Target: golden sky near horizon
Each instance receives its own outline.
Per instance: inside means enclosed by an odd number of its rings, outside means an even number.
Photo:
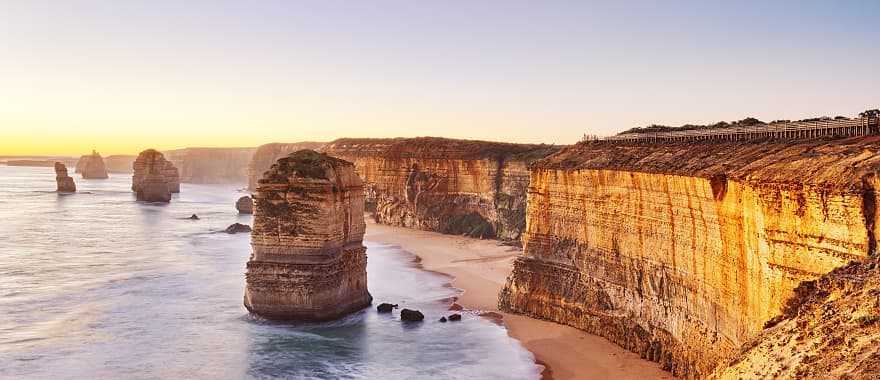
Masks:
[[[609,135],[628,128],[655,123],[669,125],[737,120],[748,116],[769,120],[857,114],[880,105],[880,76],[876,75],[880,29],[875,27],[880,2],[800,2],[798,6],[754,1],[712,4],[696,1],[661,4],[653,2],[543,2],[495,1],[419,3],[385,0],[372,3],[264,1],[256,5],[230,1],[136,1],[121,3],[86,0],[71,0],[62,7],[51,1],[0,2],[0,155],[81,155],[94,149],[104,154],[134,154],[146,148],[257,146],[269,142],[326,141],[342,137],[397,137],[436,136],[530,143],[567,144],[577,142],[583,134]]]

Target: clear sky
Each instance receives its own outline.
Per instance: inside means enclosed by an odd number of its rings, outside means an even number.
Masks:
[[[682,2],[570,1],[111,1],[0,0],[0,154],[83,154],[94,148],[105,154],[134,153],[149,147],[164,149],[189,146],[252,146],[275,141],[329,140],[340,137],[439,136],[524,142],[573,143],[584,133],[607,134],[652,123],[674,125],[732,120],[752,116],[767,120],[855,114],[880,105],[880,1],[686,1]]]

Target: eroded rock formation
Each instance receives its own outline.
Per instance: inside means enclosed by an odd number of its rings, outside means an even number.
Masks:
[[[63,163],[59,162],[55,162],[54,166],[54,170],[56,174],[57,192],[76,192],[76,187],[73,178],[68,175],[68,171],[66,167]]]
[[[322,147],[326,143],[316,142],[301,142],[297,143],[272,143],[259,146],[254,152],[247,166],[248,184],[248,189],[252,191],[256,190],[259,180],[263,175],[278,159],[300,150],[306,149],[317,150]]]
[[[260,181],[255,194],[255,211],[251,239],[253,251],[247,266],[244,305],[253,313],[272,319],[315,320],[329,320],[368,306],[373,300],[367,290],[366,263],[366,249],[362,243],[365,226],[364,219],[363,185],[351,163],[309,150],[302,150],[280,159],[268,170]]]
[[[82,156],[76,164],[75,172],[81,174],[82,178],[87,179],[105,179],[109,178],[104,161],[100,154],[94,151],[89,155]]]
[[[240,214],[253,214],[253,199],[249,196],[242,196],[236,202],[235,206],[237,210]]]
[[[567,324],[605,337],[683,377],[702,378],[735,353],[739,346],[760,332],[765,322],[779,313],[796,286],[854,260],[863,260],[877,249],[877,172],[880,168],[880,137],[773,142],[633,144],[596,142],[578,144],[537,163],[532,170],[523,255],[517,259],[499,302],[500,308]]]
[[[256,149],[252,148],[183,148],[185,149],[169,150],[163,152],[167,160],[173,163],[175,167],[179,169],[180,181],[186,183],[243,183],[247,181],[247,167]]]
[[[147,149],[139,154],[133,165],[132,190],[137,196],[137,200],[141,201],[158,202],[169,202],[171,198],[171,194],[175,192],[179,192],[179,177],[176,169],[169,161],[165,160],[163,154],[153,149]]]
[[[399,138],[395,139],[339,139],[321,148],[324,153],[353,162],[365,183],[367,208],[375,211],[374,215],[377,222],[387,224],[446,233],[517,241],[525,225],[526,192],[529,176],[527,164],[557,151],[561,147],[436,138]]]
[[[722,379],[812,379],[817,378],[840,379],[880,379],[880,269],[876,261],[859,263],[855,262],[835,270],[814,281],[806,281],[796,288],[793,296],[785,304],[781,315],[767,323],[767,328],[757,337],[745,343],[741,352],[731,360],[724,363],[712,377]]]

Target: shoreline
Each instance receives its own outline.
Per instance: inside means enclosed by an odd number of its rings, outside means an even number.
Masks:
[[[605,339],[568,326],[524,316],[502,312],[497,309],[497,295],[505,283],[515,257],[521,253],[520,249],[502,244],[495,240],[484,240],[376,224],[370,217],[366,217],[367,225],[365,240],[398,246],[417,257],[417,263],[423,270],[441,273],[451,277],[451,284],[463,292],[455,302],[466,310],[494,321],[504,326],[510,336],[517,340],[534,355],[536,364],[542,368],[541,378],[556,380],[609,377],[617,379],[674,379],[671,374],[660,369],[658,364],[641,359],[638,355],[613,344]]]

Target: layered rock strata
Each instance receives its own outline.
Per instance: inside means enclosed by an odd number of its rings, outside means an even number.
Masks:
[[[558,146],[515,144],[428,137],[424,138],[369,139],[340,139],[330,143],[321,150],[327,154],[353,162],[365,184],[366,203],[369,210],[373,210],[376,221],[380,223],[452,234],[517,241],[525,225],[526,193],[529,175],[528,164],[559,150]]]
[[[179,192],[179,177],[176,169],[169,161],[165,160],[163,154],[153,149],[149,149],[140,153],[133,165],[132,190],[137,196],[137,200],[141,201],[160,202],[169,202],[171,198],[171,194],[175,192]]]
[[[54,170],[56,174],[56,178],[57,192],[76,192],[76,187],[73,178],[68,175],[68,171],[66,167],[63,163],[59,162],[55,162],[54,166]]]
[[[858,263],[854,262],[831,272],[814,281],[804,282],[794,290],[794,296],[787,301],[780,316],[768,322],[764,331],[757,337],[745,343],[741,352],[723,366],[711,377],[721,379],[809,379],[818,378],[841,379],[880,379],[880,269],[876,261]]]
[[[82,178],[87,179],[105,179],[109,178],[103,158],[95,150],[89,155],[85,155],[80,158],[75,167],[75,172],[81,174]]]
[[[326,144],[319,142],[300,142],[298,143],[270,143],[259,146],[253,153],[247,166],[248,185],[248,189],[252,191],[256,190],[259,180],[263,175],[278,159],[300,150],[306,149],[317,150]]]
[[[875,252],[878,232],[876,198],[880,165],[880,136],[854,138],[726,143],[672,143],[659,145],[595,142],[578,144],[535,164],[531,176],[523,256],[519,257],[499,300],[500,308],[567,324],[604,337],[653,361],[680,377],[703,378],[763,328],[764,322],[778,314],[795,287],[854,260],[862,260]]]
[[[180,181],[186,183],[203,183],[207,184],[226,183],[238,183],[242,184],[246,182],[248,173],[247,169],[256,148],[185,148],[184,149],[170,150],[163,152],[167,160],[173,163],[175,167],[179,169]]]
[[[255,209],[251,240],[253,251],[247,266],[244,304],[250,312],[272,319],[313,320],[330,320],[368,306],[373,301],[367,289],[366,264],[366,249],[362,243],[365,227],[364,218],[363,185],[351,163],[309,150],[302,150],[280,159],[268,170],[260,181],[255,196]]]

